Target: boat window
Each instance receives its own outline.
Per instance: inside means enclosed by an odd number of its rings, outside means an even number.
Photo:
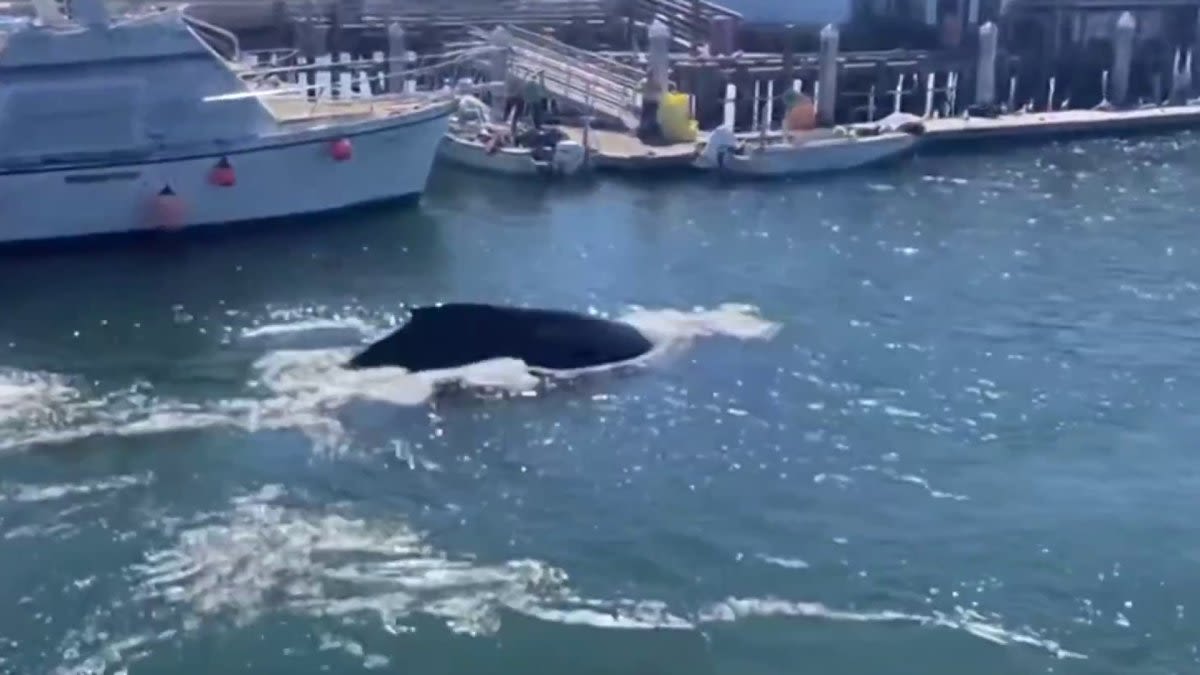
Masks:
[[[92,79],[68,81],[10,84],[0,90],[0,151],[7,157],[52,157],[137,150],[145,144],[143,125],[143,102],[144,82],[127,79]]]

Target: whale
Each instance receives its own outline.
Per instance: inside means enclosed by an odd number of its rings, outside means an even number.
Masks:
[[[501,358],[519,359],[529,367],[549,371],[571,371],[632,361],[651,352],[655,346],[651,340],[631,324],[560,309],[530,308],[479,303],[449,303],[414,308],[408,321],[396,330],[373,342],[351,357],[345,365],[352,370],[397,367],[413,372],[450,369]]]

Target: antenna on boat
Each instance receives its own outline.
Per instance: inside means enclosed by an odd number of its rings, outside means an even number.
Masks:
[[[36,14],[36,19],[43,25],[55,27],[61,27],[69,25],[67,18],[63,13],[56,0],[32,0],[32,4]]]

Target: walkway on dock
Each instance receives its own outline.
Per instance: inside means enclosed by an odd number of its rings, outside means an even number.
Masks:
[[[639,69],[566,44],[554,38],[509,25],[504,27],[511,36],[509,70],[522,79],[542,81],[551,95],[579,105],[620,122],[628,129],[636,129],[640,119],[636,112],[640,105],[641,81],[645,74]],[[476,28],[472,35],[482,40],[489,40],[492,34]]]

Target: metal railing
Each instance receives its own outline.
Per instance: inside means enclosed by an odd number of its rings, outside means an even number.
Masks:
[[[553,37],[516,26],[510,25],[506,27],[515,40],[521,41],[525,47],[538,48],[550,54],[563,57],[578,64],[593,67],[609,76],[613,81],[636,88],[644,74],[642,70],[594,52],[572,46]]]

